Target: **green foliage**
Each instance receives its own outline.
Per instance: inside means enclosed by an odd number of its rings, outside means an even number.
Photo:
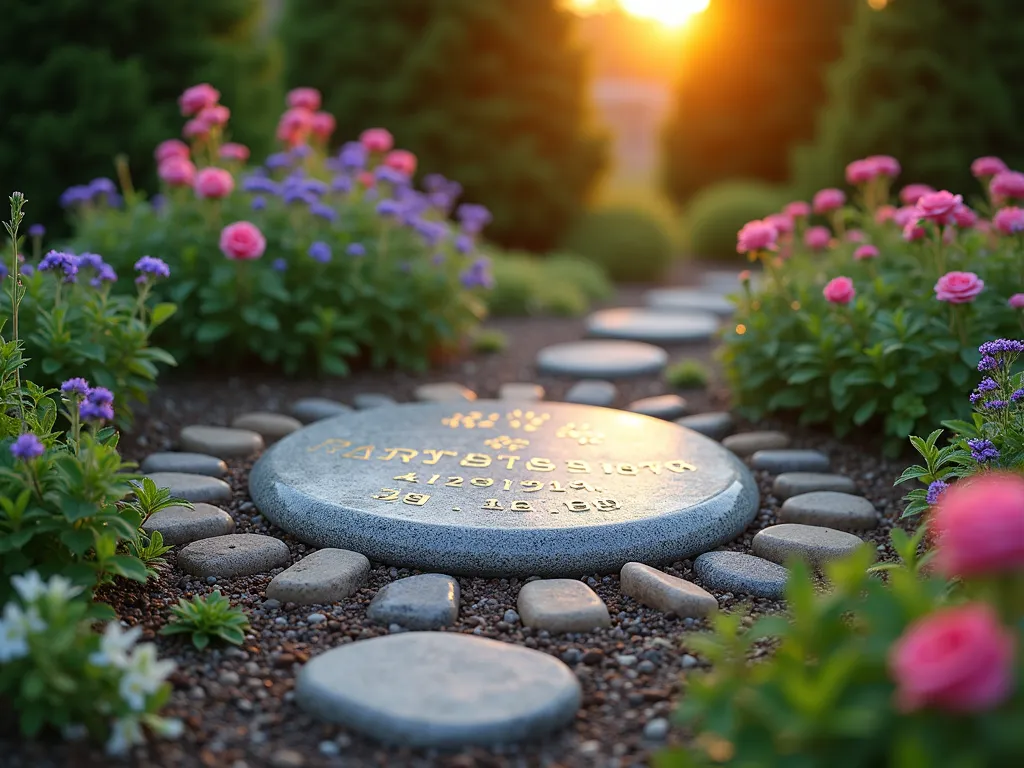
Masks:
[[[400,143],[418,154],[423,171],[444,173],[464,184],[467,199],[490,207],[496,217],[489,236],[503,245],[541,251],[554,246],[581,208],[604,163],[604,141],[591,129],[588,112],[589,93],[583,53],[574,40],[574,16],[550,0],[392,0],[384,4],[376,0],[289,0],[281,27],[288,84],[316,86],[327,94],[325,108],[337,116],[340,135],[355,135],[378,124],[392,127]]]
[[[646,212],[630,208],[621,207],[592,210],[583,214],[566,236],[564,246],[567,250],[590,260],[602,267],[609,277],[616,282],[655,282],[662,276],[672,260],[672,241],[657,219]]]
[[[491,314],[497,316],[549,315],[576,316],[586,313],[593,302],[603,300],[611,295],[612,287],[601,268],[588,260],[570,255],[556,254],[541,259],[524,252],[492,253],[495,287],[486,298]]]
[[[506,348],[508,343],[508,339],[506,334],[496,329],[482,329],[473,336],[473,348],[476,353],[491,354],[503,352]]]
[[[673,387],[677,389],[700,389],[708,386],[709,374],[707,367],[701,361],[693,359],[683,359],[669,366],[665,372],[666,381]]]
[[[733,260],[739,258],[736,249],[736,233],[745,224],[780,209],[789,199],[786,190],[757,181],[746,180],[721,182],[707,187],[696,194],[687,206],[685,213],[689,244],[688,251],[698,258]]]
[[[218,639],[237,645],[243,643],[245,631],[249,628],[248,619],[242,609],[231,606],[230,601],[221,594],[219,589],[206,597],[196,596],[190,601],[179,599],[178,604],[171,609],[174,619],[161,630],[163,635],[189,634],[193,644],[197,649],[202,650],[207,647],[211,640]]]

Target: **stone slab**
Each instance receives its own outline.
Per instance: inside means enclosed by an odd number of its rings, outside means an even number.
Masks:
[[[784,595],[788,571],[782,566],[757,556],[731,551],[716,551],[703,554],[694,560],[694,570],[698,578],[709,588],[726,592],[745,593],[753,596],[780,600]]]
[[[574,384],[567,393],[565,397],[566,402],[585,405],[608,407],[613,404],[617,395],[617,388],[612,382],[593,379],[585,379]]]
[[[423,402],[447,403],[452,402],[466,402],[475,400],[477,396],[473,391],[455,382],[438,382],[424,384],[417,387],[415,391],[416,399]]]
[[[339,724],[386,743],[422,748],[457,748],[512,743],[541,737],[571,724],[581,703],[581,687],[575,675],[560,661],[544,653],[506,643],[456,633],[408,632],[346,644],[314,658],[301,669],[296,682],[296,701],[302,709],[323,720]]]
[[[598,595],[584,582],[572,579],[550,579],[529,582],[520,589],[517,601],[517,609],[524,626],[555,633],[578,632],[588,632],[610,626],[610,618],[607,607]]]
[[[791,557],[796,556],[806,559],[812,566],[819,567],[829,561],[842,558],[857,550],[864,542],[856,535],[842,531],[824,527],[791,523],[783,523],[766,528],[758,532],[754,537],[751,544],[753,552],[764,559],[781,564]]]
[[[308,543],[360,552],[376,561],[428,571],[484,576],[577,576],[599,572],[616,572],[627,562],[665,563],[697,555],[739,535],[758,511],[758,489],[745,465],[712,440],[668,422],[621,411],[560,403],[521,405],[499,401],[480,401],[470,404],[406,404],[380,411],[354,412],[308,426],[268,449],[250,475],[250,495],[266,517]]]
[[[180,435],[182,450],[209,454],[223,459],[248,457],[264,449],[264,440],[258,433],[248,430],[214,426],[192,425],[182,429]]]
[[[718,293],[706,290],[691,288],[666,288],[650,290],[644,294],[644,303],[653,310],[671,312],[696,312],[709,313],[722,317],[729,317],[736,311],[733,303]],[[736,287],[740,287],[737,280]]]
[[[177,505],[165,508],[150,516],[142,525],[142,529],[150,534],[154,531],[160,531],[165,545],[177,545],[186,544],[199,540],[233,533],[235,526],[233,518],[225,511],[215,506],[204,503],[195,503],[193,509]]]
[[[823,472],[828,470],[830,463],[828,456],[820,451],[812,450],[758,450],[751,457],[751,466],[755,469],[767,471],[776,474],[788,472]]]
[[[293,416],[303,423],[308,424],[347,412],[352,409],[343,403],[326,398],[313,397],[300,399],[292,404],[290,410]]]
[[[628,340],[658,344],[678,344],[708,340],[718,329],[720,323],[714,315],[704,312],[669,312],[630,308],[600,310],[588,317],[586,322],[588,334],[597,337]]]
[[[148,455],[141,464],[140,469],[145,475],[158,472],[168,472],[206,475],[212,477],[223,477],[227,472],[227,464],[221,459],[211,455],[189,452],[161,452]]]
[[[727,295],[740,292],[742,288],[742,283],[739,277],[740,270],[713,270],[704,273],[701,278],[702,289],[722,295]],[[755,291],[759,290],[763,280],[763,273],[753,270],[750,277],[751,289]]]
[[[660,373],[667,365],[668,355],[665,350],[653,345],[634,341],[615,340],[611,341],[585,340],[553,345],[540,350],[536,363],[539,371],[546,374],[570,376],[578,378],[608,379],[634,377]]]
[[[727,412],[707,412],[683,417],[675,421],[679,425],[691,429],[712,439],[721,440],[731,432],[734,426],[733,416]]]
[[[178,554],[178,568],[193,575],[227,577],[251,575],[263,573],[286,564],[290,558],[288,547],[283,541],[269,536],[253,534],[233,534],[195,541],[183,548]]]
[[[742,457],[747,457],[759,451],[781,449],[787,448],[791,441],[790,437],[785,433],[777,431],[755,431],[753,432],[744,432],[731,435],[722,440],[722,444],[725,448]]]
[[[863,497],[850,494],[827,491],[818,491],[790,497],[781,506],[778,514],[779,522],[821,526],[849,530],[865,530],[875,528],[878,524],[878,517],[874,505]]]
[[[407,629],[422,630],[435,629],[453,624],[457,620],[460,602],[460,590],[458,582],[450,576],[437,573],[412,575],[387,584],[378,591],[367,610],[367,618],[379,624],[387,625],[396,624]]]
[[[499,392],[499,399],[504,400],[514,400],[522,402],[535,402],[542,401],[545,395],[545,391],[543,387],[537,384],[522,382],[509,382],[501,385]]]
[[[297,418],[283,414],[270,412],[251,412],[240,415],[232,421],[232,427],[236,429],[244,429],[255,432],[261,436],[266,444],[270,444],[302,428],[303,424]]]
[[[843,475],[822,473],[800,472],[788,472],[779,475],[774,479],[772,491],[774,495],[780,499],[786,499],[790,497],[806,493],[818,492],[857,493],[856,485],[852,479]]]
[[[718,600],[707,591],[695,584],[640,563],[626,563],[620,573],[620,588],[623,594],[632,597],[643,604],[664,612],[674,614],[682,618],[704,618],[718,609]]]
[[[388,395],[377,393],[359,393],[354,396],[353,401],[354,407],[359,410],[364,410],[395,405],[396,401]]]
[[[227,501],[232,498],[231,487],[223,480],[205,475],[190,474],[175,472],[158,472],[145,475],[154,482],[158,488],[169,488],[172,497],[192,502],[206,502]]]
[[[370,569],[369,559],[359,553],[330,548],[317,550],[273,578],[266,591],[267,598],[304,605],[336,602],[350,596],[358,590],[365,581]]]
[[[630,403],[627,409],[632,412],[657,418],[670,420],[678,418],[684,414],[687,408],[687,401],[678,395],[668,394],[644,398]]]

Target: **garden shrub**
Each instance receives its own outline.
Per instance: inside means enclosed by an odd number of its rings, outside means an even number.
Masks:
[[[675,389],[702,389],[707,386],[709,379],[709,373],[707,368],[701,361],[693,359],[685,359],[672,364],[666,369],[665,374],[666,381]]]
[[[213,639],[240,646],[244,639],[244,633],[249,627],[249,621],[243,609],[231,605],[230,601],[218,590],[205,597],[197,596],[188,601],[181,597],[177,604],[171,608],[173,619],[160,630],[162,635],[188,634],[194,647],[200,650],[206,648]]]
[[[609,207],[585,212],[569,232],[564,243],[565,249],[592,261],[600,266],[614,282],[654,282],[662,277],[672,260],[672,241],[656,218],[643,211],[624,207]]]
[[[573,316],[584,314],[593,302],[609,297],[612,288],[600,267],[582,258],[558,253],[541,259],[524,252],[492,253],[495,286],[486,298],[489,310],[494,316],[522,316],[538,314]]]
[[[763,217],[780,208],[789,199],[784,190],[758,181],[746,180],[723,182],[707,187],[696,194],[684,211],[688,234],[688,252],[699,258],[734,260],[738,258],[736,250],[736,233],[746,222]]]

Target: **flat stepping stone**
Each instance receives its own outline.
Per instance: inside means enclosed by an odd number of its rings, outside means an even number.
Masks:
[[[812,450],[761,450],[754,453],[751,458],[751,466],[755,469],[767,471],[776,474],[791,472],[822,472],[828,470],[830,463],[829,457],[820,451]]]
[[[227,472],[227,465],[222,459],[205,454],[189,452],[160,452],[148,455],[141,464],[140,469],[145,475],[160,472],[167,472],[205,475],[213,477],[223,477]]]
[[[354,396],[353,401],[354,407],[358,410],[366,410],[381,407],[392,406],[398,403],[390,396],[378,393],[359,393]]]
[[[410,576],[390,583],[378,591],[367,610],[367,616],[370,620],[383,625],[397,624],[403,628],[417,630],[435,629],[453,624],[457,620],[460,600],[460,589],[458,583],[453,577],[441,574],[433,573]]]
[[[238,416],[232,423],[232,428],[249,430],[260,435],[266,444],[271,444],[302,428],[303,424],[297,418],[283,414],[268,412],[251,412]]]
[[[712,439],[721,440],[727,436],[734,428],[734,421],[732,415],[727,412],[707,412],[683,417],[676,420],[676,424],[691,429]]]
[[[408,747],[444,749],[505,744],[539,738],[571,724],[581,703],[581,686],[567,666],[550,655],[507,643],[451,632],[409,632],[348,643],[311,659],[298,674],[295,690],[296,701],[303,710],[324,721],[340,724],[379,741]]]
[[[326,398],[313,397],[300,399],[293,403],[290,409],[292,415],[304,424],[308,424],[342,414],[351,411],[350,407],[340,402]]]
[[[476,393],[456,382],[440,382],[420,385],[415,390],[415,399],[422,402],[449,403],[467,402],[476,400]]]
[[[842,475],[811,472],[787,472],[777,476],[774,481],[772,491],[775,496],[781,499],[786,499],[790,497],[813,492],[832,492],[853,494],[857,492],[855,482],[850,478]]]
[[[694,562],[694,570],[697,576],[707,587],[724,592],[746,593],[756,597],[772,599],[783,599],[788,573],[787,569],[773,562],[752,555],[731,551],[714,551],[700,555]]]
[[[261,574],[286,564],[291,559],[287,545],[281,540],[268,536],[252,534],[232,534],[195,541],[183,548],[178,555],[178,567],[185,572],[197,576],[208,576],[229,577]]]
[[[363,554],[339,549],[321,549],[305,557],[275,577],[268,586],[266,592],[267,598],[304,605],[336,602],[352,595],[364,584],[370,569],[370,562]]]
[[[193,509],[177,505],[165,508],[153,514],[143,523],[142,529],[150,535],[155,531],[160,531],[165,545],[181,545],[204,539],[231,534],[235,529],[234,519],[225,511],[215,506],[204,503],[195,503]]]
[[[169,488],[172,497],[192,502],[206,502],[227,501],[232,498],[231,487],[223,480],[205,475],[190,474],[177,472],[158,472],[145,475],[154,482],[158,488]]]
[[[791,444],[791,439],[787,434],[777,431],[756,431],[733,434],[723,439],[721,444],[739,457],[746,457],[763,450],[774,450],[787,448]]]
[[[536,366],[542,373],[596,379],[635,377],[661,373],[668,361],[668,355],[665,350],[650,344],[633,341],[608,341],[584,340],[553,345],[542,349],[538,354]]]
[[[617,395],[617,387],[611,382],[593,379],[585,379],[574,384],[565,396],[565,402],[594,406],[607,407],[612,405]]]
[[[737,293],[742,290],[742,283],[739,277],[739,271],[714,270],[706,273],[702,276],[701,283],[705,290],[723,295]],[[750,276],[751,290],[758,290],[762,282],[762,273],[755,272]]]
[[[865,498],[851,494],[828,491],[818,491],[790,497],[782,505],[778,514],[779,522],[792,523],[850,530],[865,530],[875,528],[878,524],[878,518],[874,505]]]
[[[718,293],[694,288],[668,288],[650,290],[644,294],[644,303],[653,310],[673,312],[696,312],[709,313],[722,317],[729,317],[735,312],[735,305]],[[737,290],[740,286],[737,279],[733,277]]]
[[[620,308],[603,310],[593,313],[587,320],[587,331],[591,336],[663,344],[676,344],[708,340],[718,329],[720,323],[714,315],[704,312],[673,312],[655,311],[648,309]]]
[[[265,443],[259,433],[250,430],[215,426],[192,425],[181,429],[180,440],[183,450],[209,454],[223,459],[248,457],[263,450]]]
[[[529,582],[520,589],[517,602],[517,608],[524,626],[548,631],[552,633],[585,632],[610,626],[610,618],[607,607],[598,595],[583,582],[572,579],[552,579]]]
[[[672,394],[644,398],[633,402],[626,409],[632,412],[667,420],[672,420],[681,416],[687,410],[687,401],[680,396]]]
[[[858,549],[864,543],[857,535],[821,526],[786,523],[765,528],[757,533],[752,540],[752,549],[755,554],[776,563],[783,563],[794,556],[806,559],[811,565],[818,567],[827,562],[845,557]]]
[[[544,400],[545,390],[541,385],[530,383],[507,383],[501,385],[499,392],[499,399],[504,400],[513,400],[523,402],[536,402]]]
[[[718,601],[714,596],[696,584],[668,574],[644,564],[634,562],[625,564],[620,573],[620,588],[622,593],[649,607],[684,618],[703,618],[718,610]]]

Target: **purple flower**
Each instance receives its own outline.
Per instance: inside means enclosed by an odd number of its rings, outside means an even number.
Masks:
[[[287,270],[287,261],[283,258],[276,258],[272,263],[272,269],[279,272],[283,272]]]
[[[85,421],[108,421],[114,419],[113,402],[113,395],[108,389],[101,387],[90,389],[79,409],[80,417]]]
[[[87,186],[79,185],[75,185],[66,189],[60,196],[60,205],[64,208],[68,208],[77,205],[90,202],[92,198],[91,192]]]
[[[0,282],[6,279],[10,273],[8,269],[4,263],[0,261]]]
[[[469,234],[478,234],[488,224],[492,221],[492,216],[488,209],[481,205],[468,203],[464,203],[457,208],[456,215],[459,220],[462,227],[463,231]]]
[[[948,484],[941,480],[936,480],[929,485],[926,498],[928,505],[932,506],[936,504],[941,494],[947,490]]]
[[[1016,403],[1024,401],[1024,387],[1013,392],[1010,398],[1012,402]]]
[[[980,372],[991,370],[998,368],[998,362],[994,357],[986,355],[980,359],[977,369]]]
[[[410,183],[410,177],[403,172],[388,166],[381,165],[374,170],[374,175],[377,180],[381,182],[390,184],[397,187],[404,187]]]
[[[365,167],[367,160],[367,151],[360,142],[347,142],[341,149],[339,156],[340,161],[343,167],[350,170],[361,170]]]
[[[108,264],[103,264],[98,271],[95,277],[90,280],[90,286],[97,288],[101,287],[104,282],[116,282],[117,278],[116,272]]]
[[[102,387],[96,387],[90,389],[87,395],[87,399],[97,404],[112,404],[114,399],[114,395],[109,389]]]
[[[311,214],[331,222],[335,221],[337,219],[338,215],[337,211],[331,206],[317,202],[318,203],[311,204],[309,208]]]
[[[166,197],[162,194],[157,193],[151,198],[150,203],[151,208],[155,211],[160,211],[166,204]]]
[[[403,212],[403,207],[398,201],[390,199],[386,199],[379,202],[376,207],[377,214],[384,218],[397,217]]]
[[[72,254],[55,251],[50,251],[41,260],[38,266],[39,271],[62,271],[65,276],[72,279],[77,275],[78,269],[78,259]]]
[[[353,184],[351,177],[341,174],[342,175],[337,175],[332,179],[331,186],[332,191],[346,194],[351,191]]]
[[[296,159],[302,159],[308,156],[312,150],[308,145],[300,144],[291,149],[291,156]]]
[[[293,158],[287,153],[280,152],[269,155],[266,159],[265,163],[268,168],[273,170],[287,167],[292,164]]]
[[[366,255],[366,249],[364,245],[360,243],[352,243],[347,246],[346,251],[347,255],[354,257],[362,257]]]
[[[448,232],[448,227],[442,222],[417,219],[413,225],[414,228],[428,246],[435,247],[444,239]]]
[[[35,238],[43,237],[46,231],[44,226],[40,224],[34,224],[29,227],[28,232],[29,236]]]
[[[999,458],[1000,454],[992,442],[986,439],[976,438],[967,441],[970,448],[972,457],[977,462],[982,463]]]
[[[455,241],[455,247],[458,252],[462,254],[468,254],[472,252],[474,248],[474,242],[472,237],[467,234],[460,234]]]
[[[990,377],[985,377],[979,384],[977,388],[977,392],[986,392],[993,391],[999,388],[998,383]]]
[[[65,394],[85,397],[90,392],[90,385],[86,379],[79,377],[75,377],[67,380],[61,384],[60,391]]]
[[[19,270],[22,275],[26,276],[30,276],[34,273],[35,269],[31,264],[22,264]],[[0,275],[1,280],[7,273],[5,267],[3,275]]]
[[[443,252],[439,252],[434,254],[431,258],[431,262],[433,266],[438,267],[443,265],[446,261],[446,257]]]
[[[989,410],[1000,410],[1006,408],[1009,403],[1005,400],[1001,400],[997,399],[995,400],[991,400],[985,403],[984,407]]]
[[[94,253],[87,252],[77,255],[79,269],[80,268],[90,268],[98,271],[104,264],[102,257]]]
[[[984,343],[979,348],[979,352],[985,356],[992,356],[1000,354],[1018,354],[1024,351],[1024,341],[1001,339]]]
[[[36,435],[32,433],[24,433],[15,440],[10,447],[11,452],[15,458],[26,461],[39,457],[46,451],[42,443]]]
[[[96,178],[89,183],[88,188],[92,196],[99,196],[101,195],[111,197],[117,194],[116,186],[112,180],[108,178]]]
[[[318,202],[317,196],[313,193],[299,186],[287,186],[282,193],[282,199],[287,204],[303,203],[307,205],[311,205]]]
[[[241,187],[244,192],[255,193],[274,194],[278,194],[279,190],[278,184],[271,179],[263,176],[253,175],[245,177],[242,181]]]
[[[460,280],[463,286],[468,289],[479,288],[491,289],[494,284],[493,276],[490,271],[490,260],[484,256],[475,260],[460,276]]]
[[[143,275],[150,275],[156,278],[168,278],[170,274],[169,266],[161,259],[147,255],[140,258],[134,265],[134,269]]]
[[[262,196],[254,196],[251,202],[251,207],[253,211],[261,211],[265,209],[267,204],[266,199]]]
[[[329,191],[329,187],[327,183],[318,179],[304,179],[301,183],[304,188],[308,191],[319,196],[325,194]]]
[[[316,241],[311,244],[308,251],[308,255],[316,261],[323,264],[327,263],[331,260],[332,254],[330,246],[326,243],[321,241]]]

